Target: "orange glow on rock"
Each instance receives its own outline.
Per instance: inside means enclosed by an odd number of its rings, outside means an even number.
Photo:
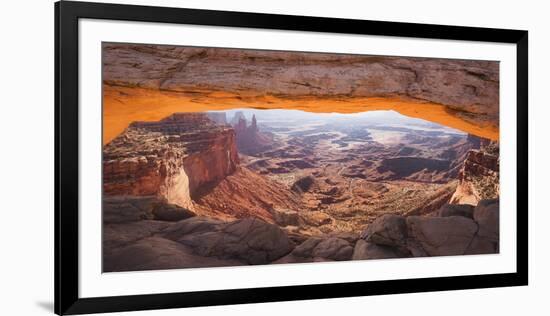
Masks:
[[[268,95],[249,95],[245,93],[237,94],[214,91],[197,91],[182,93],[139,88],[103,85],[103,144],[108,143],[123,131],[132,121],[155,121],[165,117],[175,112],[194,112],[220,110],[227,110],[237,108],[275,109],[290,109],[321,113],[351,113],[381,110],[393,110],[407,116],[426,120],[460,130],[478,136],[493,140],[499,140],[499,127],[489,122],[483,125],[477,122],[470,122],[443,105],[415,99],[387,98],[364,98],[341,96],[343,97],[323,98],[313,96],[303,97],[292,97]]]

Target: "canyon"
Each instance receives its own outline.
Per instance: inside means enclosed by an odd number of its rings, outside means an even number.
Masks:
[[[493,61],[226,48],[136,44],[103,42],[102,46],[103,174],[103,271],[107,272],[265,264],[273,264],[483,254],[499,253],[500,150],[499,145],[499,61]]]
[[[168,202],[188,207],[192,207],[191,196],[198,194],[199,187],[220,181],[236,170],[239,159],[235,142],[235,134],[232,129],[223,127],[204,114],[196,113],[192,114],[174,114],[165,118],[158,122],[133,122],[124,132],[105,147],[103,153],[103,189],[105,195],[126,195],[139,196],[158,195],[164,197]]]
[[[498,253],[498,168],[498,143],[422,120],[408,118],[391,111],[320,115],[298,111],[239,109],[235,110],[189,113],[173,113],[157,121],[134,121],[103,147],[103,219],[104,225],[103,262],[104,272],[277,263],[289,263]]]

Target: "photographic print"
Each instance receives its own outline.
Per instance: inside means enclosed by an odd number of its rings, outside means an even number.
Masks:
[[[115,43],[102,44],[103,127],[102,144],[103,272],[113,272],[253,265],[389,259],[457,255],[492,254],[499,253],[499,61],[469,60],[285,51]]]

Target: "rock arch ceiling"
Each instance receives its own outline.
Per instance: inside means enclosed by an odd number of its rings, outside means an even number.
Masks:
[[[107,143],[124,130],[130,122],[141,120],[157,120],[175,112],[189,112],[238,108],[281,109],[294,109],[312,112],[330,112],[349,113],[379,110],[394,110],[404,115],[427,120],[493,140],[498,140],[499,102],[499,62],[421,58],[389,57],[232,49],[114,44],[106,43],[103,48],[103,121],[104,127],[103,142]]]

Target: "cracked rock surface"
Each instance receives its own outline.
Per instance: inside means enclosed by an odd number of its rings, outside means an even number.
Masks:
[[[436,216],[411,216],[405,217],[398,215],[386,215],[379,217],[363,232],[362,237],[365,242],[357,243],[354,252],[354,258],[372,259],[381,258],[438,256],[497,253],[499,248],[499,233],[498,229],[499,213],[499,206],[498,199],[494,200],[481,200],[476,208],[466,205],[444,205],[439,211],[435,212]]]
[[[482,200],[473,212],[473,217],[447,214],[440,218],[441,212],[435,212],[436,216],[412,216],[388,215],[380,216],[361,233],[356,236],[348,234],[334,234],[297,241],[290,238],[288,233],[277,225],[269,223],[257,218],[250,217],[228,222],[220,220],[197,216],[175,222],[149,219],[135,220],[131,217],[124,221],[105,222],[103,244],[104,272],[247,265],[277,263],[297,263],[437,256],[499,253],[498,219],[499,207],[498,200]]]

